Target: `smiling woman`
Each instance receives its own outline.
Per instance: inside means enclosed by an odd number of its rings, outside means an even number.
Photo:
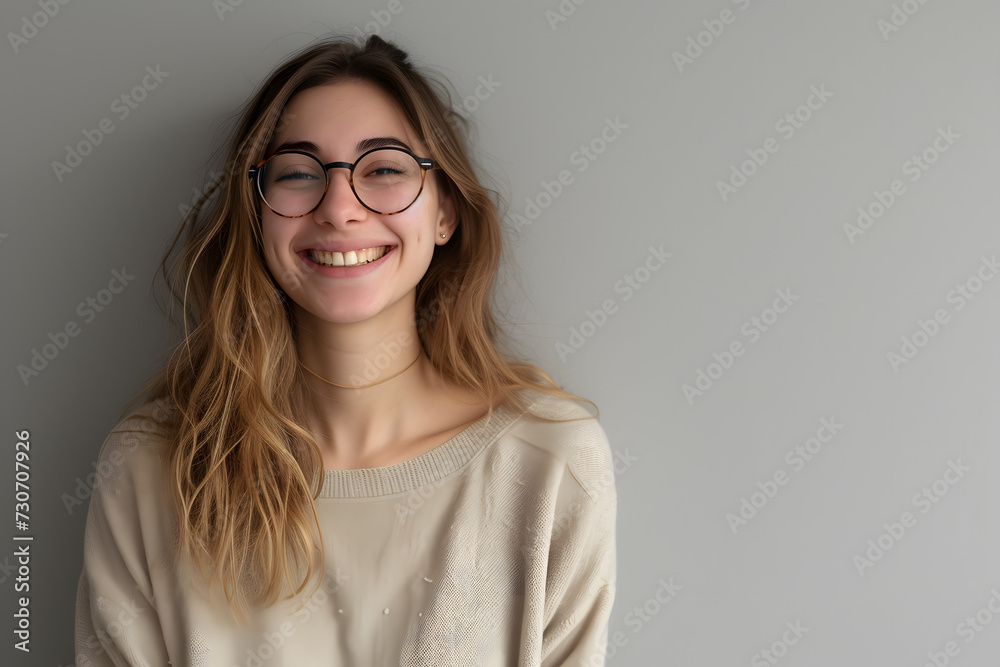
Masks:
[[[294,665],[602,665],[615,586],[615,485],[609,442],[596,418],[538,367],[506,356],[490,298],[501,255],[500,203],[479,183],[446,88],[414,67],[401,49],[373,35],[362,45],[334,38],[312,45],[277,68],[247,105],[229,143],[229,173],[210,209],[201,210],[216,188],[204,193],[164,258],[164,273],[184,315],[185,339],[102,445],[99,462],[117,462],[91,498],[77,601],[78,664],[251,665],[270,659]],[[166,271],[167,259],[185,234],[176,271]]]

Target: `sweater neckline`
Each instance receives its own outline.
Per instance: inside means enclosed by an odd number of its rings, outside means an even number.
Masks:
[[[501,404],[490,414],[485,415],[448,440],[425,453],[403,462],[380,467],[352,469],[324,469],[319,498],[374,498],[406,492],[431,484],[457,472],[471,461],[475,455],[501,435],[523,416],[506,404]]]

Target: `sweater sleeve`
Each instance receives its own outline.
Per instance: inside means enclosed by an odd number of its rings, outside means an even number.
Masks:
[[[609,621],[616,589],[616,548],[615,539],[617,500],[610,447],[603,430],[595,420],[580,426],[583,444],[570,460],[559,493],[549,559],[549,572],[546,595],[546,620],[542,644],[542,667],[568,665],[584,667],[600,667],[604,665]]]
[[[78,581],[76,605],[75,641],[76,663],[78,667],[162,666],[170,663],[154,600],[144,533],[152,530],[151,520],[161,508],[151,507],[157,487],[152,481],[160,459],[132,432],[112,431],[101,450],[95,472],[97,476],[89,506],[85,531],[83,568]]]

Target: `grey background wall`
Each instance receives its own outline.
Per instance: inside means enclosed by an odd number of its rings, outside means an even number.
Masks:
[[[511,259],[500,301],[507,326],[530,356],[570,389],[596,401],[617,458],[619,589],[610,624],[609,665],[987,665],[1000,656],[1000,488],[997,330],[1000,325],[1000,167],[1000,6],[988,0],[619,2],[564,0],[478,4],[423,0],[162,2],[15,0],[0,7],[4,119],[0,280],[4,296],[2,496],[8,519],[0,552],[4,664],[71,665],[75,591],[93,460],[124,403],[163,361],[172,336],[149,291],[156,265],[187,204],[214,176],[209,158],[220,129],[279,60],[328,31],[379,32],[451,79],[478,128],[477,157],[508,194]],[[31,534],[31,656],[13,650],[17,534]],[[15,444],[22,429],[30,431],[30,529],[13,525]]]

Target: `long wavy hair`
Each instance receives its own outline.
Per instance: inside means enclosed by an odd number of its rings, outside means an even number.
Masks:
[[[260,202],[246,171],[261,160],[291,97],[305,89],[350,79],[376,84],[393,98],[439,168],[433,172],[444,195],[453,201],[459,223],[449,244],[438,246],[416,291],[417,335],[429,360],[441,375],[482,396],[492,409],[503,402],[526,410],[520,390],[531,389],[552,395],[592,402],[564,391],[538,366],[512,360],[502,350],[507,340],[495,321],[491,293],[502,255],[501,195],[481,185],[470,159],[466,119],[453,111],[448,86],[411,63],[405,51],[373,34],[363,44],[341,37],[321,39],[280,64],[244,107],[225,147],[227,158],[223,177],[206,189],[186,217],[161,261],[160,270],[183,317],[183,336],[163,369],[134,397],[171,406],[155,421],[169,444],[168,480],[177,514],[179,555],[192,557],[211,587],[220,582],[233,617],[245,622],[250,606],[274,604],[287,581],[292,598],[303,591],[314,574],[322,575],[325,556],[315,502],[322,486],[322,454],[312,434],[303,428],[304,376],[298,362],[292,307],[265,264],[261,243]],[[183,236],[181,252],[171,271],[167,262]]]

